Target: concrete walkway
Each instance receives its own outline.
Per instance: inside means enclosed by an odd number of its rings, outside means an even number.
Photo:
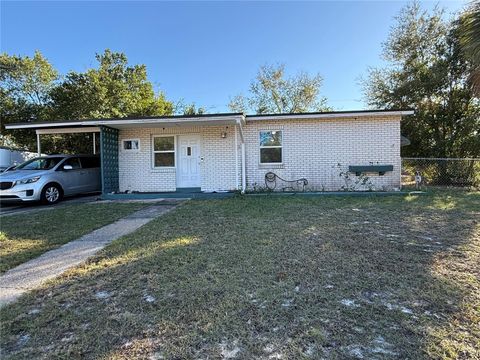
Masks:
[[[157,217],[164,214],[177,206],[176,204],[162,205],[156,204],[138,211],[113,223],[98,229],[58,248],[47,252],[38,257],[20,265],[8,271],[0,277],[0,307],[16,300],[19,296],[28,291],[39,287],[42,283],[59,275],[71,268],[80,264],[90,257],[94,255],[111,242],[123,236],[131,233],[152,220]]]

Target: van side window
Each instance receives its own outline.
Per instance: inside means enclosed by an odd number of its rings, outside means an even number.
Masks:
[[[83,168],[99,168],[100,166],[100,158],[97,156],[89,156],[87,157],[82,157],[80,158],[81,162]]]

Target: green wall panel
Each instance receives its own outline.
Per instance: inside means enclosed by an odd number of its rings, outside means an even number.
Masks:
[[[119,133],[117,129],[110,128],[105,126],[100,126],[101,165],[102,171],[101,170],[102,178],[102,193],[106,194],[108,193],[117,192],[119,189],[119,167],[118,152],[119,147],[118,143]]]

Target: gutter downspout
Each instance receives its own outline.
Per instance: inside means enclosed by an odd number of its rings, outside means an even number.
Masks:
[[[235,125],[235,144],[234,142],[235,150],[235,170],[236,186],[236,190],[238,190],[240,189],[239,178],[239,174],[238,151],[237,126],[239,125]]]
[[[242,168],[241,175],[241,193],[244,194],[246,190],[246,158],[245,143],[243,131],[242,126],[242,121],[245,119],[242,115],[242,120],[236,120],[239,128],[241,143],[241,170]]]
[[[241,189],[242,194],[244,194],[246,190],[246,163],[245,158],[246,160],[245,151],[245,145],[244,141],[242,141],[241,146],[241,155],[242,173],[242,191]]]

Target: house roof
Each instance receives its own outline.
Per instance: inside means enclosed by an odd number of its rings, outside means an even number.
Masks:
[[[103,125],[116,127],[120,128],[125,127],[153,125],[159,126],[222,125],[232,124],[238,121],[277,120],[304,119],[316,119],[342,117],[357,118],[357,117],[376,116],[410,115],[415,112],[410,109],[405,109],[401,110],[372,110],[338,111],[322,112],[271,114],[247,115],[240,113],[224,113],[189,115],[157,116],[147,116],[76,120],[59,120],[44,122],[25,122],[8,124],[4,125],[6,129],[35,129],[44,128],[98,126]]]

